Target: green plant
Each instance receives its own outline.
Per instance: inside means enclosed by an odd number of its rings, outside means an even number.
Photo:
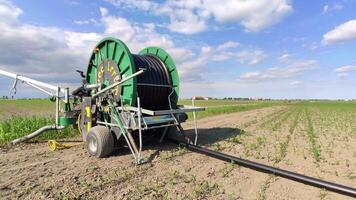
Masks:
[[[284,159],[286,155],[287,151],[287,148],[291,139],[292,134],[293,134],[296,127],[297,126],[299,117],[300,117],[301,111],[299,110],[295,116],[289,129],[289,133],[288,133],[286,141],[279,143],[279,154],[275,159],[275,163],[277,163]]]
[[[197,185],[193,192],[194,192],[194,198],[197,199],[204,199],[210,194],[214,194],[218,193],[219,189],[219,185],[217,184],[216,183],[211,185],[208,181],[204,180],[204,181]]]
[[[315,134],[313,125],[311,116],[307,109],[305,109],[305,111],[307,118],[307,133],[311,147],[312,154],[316,162],[319,162],[320,160],[320,151],[317,145],[316,140],[316,136]]]
[[[272,126],[272,130],[275,131],[279,129],[286,120],[290,117],[293,112],[294,111],[290,111],[286,112],[284,116],[280,116],[281,118],[280,120],[276,120],[278,121]]]
[[[232,172],[236,165],[234,162],[230,162],[232,163],[226,163],[223,168],[219,171],[222,178],[225,178],[226,177]]]
[[[26,135],[33,132],[38,129],[44,126],[54,124],[54,119],[47,118],[43,117],[31,116],[33,117],[14,117],[6,120],[0,123],[0,145],[6,144],[12,140]],[[72,127],[68,127],[58,131],[48,131],[37,137],[33,140],[42,139],[54,139],[74,137],[78,134],[78,131]]]
[[[168,151],[164,151],[160,153],[159,157],[164,160],[170,159],[177,156],[182,155],[188,152],[188,150],[184,147],[178,147],[178,148]]]
[[[263,184],[260,188],[258,193],[257,200],[262,200],[266,199],[266,191],[269,187],[271,183],[272,183],[276,180],[276,176],[274,175],[269,175],[265,182]]]

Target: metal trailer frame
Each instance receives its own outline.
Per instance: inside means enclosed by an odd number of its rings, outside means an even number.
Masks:
[[[104,121],[95,121],[96,124],[104,125],[115,133],[118,140],[122,136],[123,136],[137,164],[142,164],[144,161],[141,155],[143,146],[142,139],[142,132],[146,130],[157,129],[164,128],[160,140],[161,142],[166,136],[170,127],[178,129],[179,133],[184,136],[185,136],[183,128],[181,126],[179,121],[175,115],[177,115],[189,112],[193,112],[194,118],[193,117],[194,123],[195,135],[194,144],[197,144],[198,137],[198,133],[196,119],[196,112],[203,111],[206,109],[202,107],[178,105],[176,109],[173,109],[170,99],[174,91],[174,87],[167,85],[148,84],[153,87],[168,87],[172,90],[168,97],[169,109],[167,110],[151,110],[142,108],[140,104],[140,97],[137,97],[137,107],[123,105],[121,96],[120,106],[115,106],[114,102],[109,98],[106,99],[109,109],[107,113],[111,120],[107,120],[108,117],[104,117]],[[98,91],[91,96],[95,99],[103,96],[110,97],[110,88],[114,88],[126,81],[119,81],[103,89]],[[139,145],[137,145],[133,138],[132,133],[134,131],[138,131],[139,139]],[[132,75],[133,76],[137,76],[143,72],[142,70]]]
[[[124,137],[129,148],[133,156],[136,163],[139,164],[143,163],[144,161],[141,156],[142,149],[143,145],[142,140],[142,132],[146,130],[157,129],[164,128],[160,140],[161,141],[165,138],[167,134],[170,127],[177,128],[182,135],[185,136],[183,129],[174,114],[180,114],[180,113],[204,111],[206,109],[201,107],[186,106],[182,106],[177,109],[167,110],[162,110],[156,111],[144,109],[140,107],[140,101],[138,96],[137,102],[139,107],[124,107],[120,106],[116,108],[111,100],[108,101],[110,110],[111,119],[115,120],[110,122],[104,121],[96,121],[97,124],[104,125],[111,129],[114,127],[121,129],[119,133],[115,133],[118,139],[122,136]],[[133,139],[132,134],[133,131],[138,131],[139,139],[139,145],[138,147]],[[197,128],[195,125],[195,135],[194,144],[197,144],[198,134]],[[196,122],[193,123],[196,125]]]

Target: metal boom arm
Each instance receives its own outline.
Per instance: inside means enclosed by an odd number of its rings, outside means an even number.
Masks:
[[[24,76],[20,75],[5,71],[0,69],[0,74],[1,74],[8,77],[23,81],[27,83],[32,86],[35,85],[39,87],[43,87],[48,89],[56,91],[59,88],[60,91],[61,92],[66,93],[66,89],[64,88],[60,88],[58,86],[51,85],[46,83],[29,78],[28,78]]]
[[[39,81],[23,76],[9,72],[0,69],[0,74],[15,79],[15,83],[13,87],[16,87],[16,81],[18,80],[22,81],[35,88],[47,94],[52,95],[56,97],[56,125],[57,127],[59,122],[59,118],[60,102],[59,104],[60,97],[60,93],[61,91],[64,95],[64,100],[62,100],[66,103],[69,103],[69,88],[63,88],[49,84]],[[47,91],[44,88],[51,90],[53,90],[51,92]]]

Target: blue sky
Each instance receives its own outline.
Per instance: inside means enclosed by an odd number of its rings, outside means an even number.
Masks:
[[[306,98],[356,98],[356,0],[337,1],[235,0],[218,1],[214,0],[170,1],[96,0],[91,1],[69,0],[56,1],[38,0],[27,1],[13,0],[0,0],[0,69],[20,73],[47,82],[73,87],[80,83],[80,78],[75,74],[75,69],[85,69],[91,50],[100,39],[106,36],[113,36],[123,40],[134,53],[147,46],[160,46],[166,49],[175,59],[180,75],[182,97],[190,97],[195,95],[221,97]],[[20,85],[17,97],[35,97],[41,94],[26,86]],[[0,96],[8,95],[8,90],[12,83],[10,79],[0,77]]]

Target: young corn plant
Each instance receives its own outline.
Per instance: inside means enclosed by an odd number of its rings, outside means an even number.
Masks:
[[[274,131],[277,131],[282,125],[286,120],[287,122],[287,120],[291,115],[294,111],[295,110],[291,110],[291,111],[286,112],[284,116],[279,116],[282,118],[276,122],[272,127],[273,132]]]
[[[54,119],[43,117],[31,116],[33,117],[14,117],[1,122],[0,123],[0,145],[3,145],[17,138],[22,137],[37,130],[38,129],[44,126],[54,124]],[[44,133],[34,139],[51,139],[68,138],[75,137],[79,132],[70,126],[64,129],[57,131],[49,131]]]
[[[314,129],[311,116],[307,108],[306,107],[305,111],[307,119],[307,133],[309,141],[311,145],[311,149],[313,157],[317,163],[318,162],[320,161],[320,151],[317,145],[315,132]]]
[[[283,142],[279,143],[279,154],[275,159],[275,163],[279,163],[281,161],[286,157],[287,149],[288,146],[291,139],[291,137],[295,130],[298,123],[298,121],[300,117],[301,112],[302,111],[298,110],[294,118],[293,119],[291,126],[290,124],[289,132],[287,136],[287,139]]]

